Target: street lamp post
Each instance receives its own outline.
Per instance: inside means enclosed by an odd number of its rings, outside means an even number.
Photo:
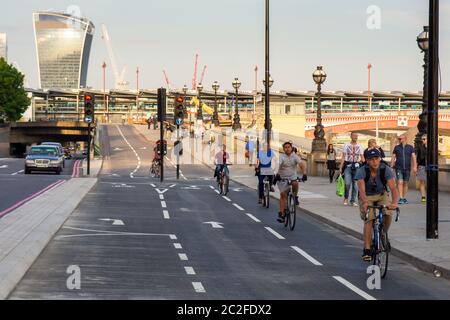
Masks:
[[[215,102],[213,115],[212,122],[215,126],[219,126],[218,110],[217,99],[217,91],[219,90],[220,86],[218,82],[216,80],[212,85],[215,95]]]
[[[233,124],[232,126],[233,130],[237,130],[242,128],[241,124],[240,123],[240,119],[238,107],[238,91],[241,85],[241,82],[237,79],[239,78],[235,78],[235,79],[232,83],[233,87],[235,90],[235,113],[233,119]]]
[[[429,48],[429,27],[424,25],[424,30],[418,35],[417,39],[417,43],[419,47],[424,54],[424,64],[423,66],[424,70],[423,85],[423,99],[422,112],[419,117],[419,122],[417,126],[418,132],[415,138],[415,145],[416,149],[420,147],[422,143],[421,139],[423,135],[427,134],[427,112],[428,104],[427,106],[428,92],[428,70]]]
[[[203,89],[203,85],[201,83],[197,85],[198,96],[199,104],[197,115],[197,120],[203,120],[202,107],[201,93]]]
[[[322,66],[318,66],[316,70],[313,74],[313,79],[317,86],[317,123],[315,127],[314,135],[315,137],[312,143],[312,152],[326,152],[326,141],[324,137],[325,135],[324,128],[322,124],[321,103],[321,85],[325,82],[327,75],[323,70]]]
[[[269,88],[266,92],[265,97],[265,103],[269,102],[269,109],[266,110],[265,115],[267,116],[265,120],[265,124],[264,127],[267,131],[266,132],[267,135],[266,138],[269,146],[270,138],[271,134],[270,133],[272,129],[272,122],[270,118],[270,89],[273,86],[274,82],[273,78],[269,75],[269,78],[267,86],[266,83],[266,79],[263,79],[263,84],[265,88]],[[269,126],[266,125],[267,121],[269,121]]]
[[[266,12],[265,23],[265,94],[265,121],[264,126],[266,131],[267,137],[266,136],[268,149],[270,146],[270,133],[271,129],[270,114],[270,61],[269,57],[270,45],[270,35],[269,20],[270,16],[269,11],[270,6],[269,5],[269,0],[266,0],[265,5]]]

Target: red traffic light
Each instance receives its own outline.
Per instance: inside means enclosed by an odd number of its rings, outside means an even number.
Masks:
[[[92,95],[85,95],[84,98],[85,101],[92,101],[93,99]]]
[[[183,103],[184,101],[183,97],[179,96],[175,98],[177,99],[175,101],[178,103]]]

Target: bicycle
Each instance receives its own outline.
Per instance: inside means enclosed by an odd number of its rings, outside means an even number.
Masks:
[[[292,182],[296,181],[301,182],[302,180],[298,178],[294,180],[286,179],[282,179],[279,181],[286,181],[288,184],[289,188],[287,196],[287,204],[285,210],[285,227],[289,227],[290,231],[294,230],[296,221],[296,211],[295,196],[293,192],[293,189]]]
[[[388,237],[387,231],[384,230],[384,212],[382,212],[388,208],[385,204],[380,206],[376,205],[374,206],[370,206],[367,208],[375,210],[375,219],[373,225],[373,233],[372,238],[371,253],[372,257],[371,262],[372,264],[378,266],[380,269],[381,277],[383,280],[386,276],[388,268],[389,256],[391,249]],[[400,210],[397,207],[396,212],[395,222],[398,222]],[[366,220],[368,217],[369,209],[366,215]]]
[[[229,173],[228,164],[224,164],[223,166],[222,164],[222,169],[220,173],[219,174],[218,185],[220,192],[220,194],[225,196],[228,194],[229,190]]]
[[[160,176],[160,170],[161,164],[160,160],[155,159],[152,161],[152,165],[150,171],[151,175],[155,178],[159,178]]]
[[[263,182],[263,197],[262,206],[266,208],[269,208],[270,198],[270,192],[271,190],[270,181],[268,177],[269,176],[265,176]]]

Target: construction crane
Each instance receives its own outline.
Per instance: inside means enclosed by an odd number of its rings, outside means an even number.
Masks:
[[[165,70],[163,70],[163,72],[167,86],[167,89],[170,89],[170,82],[167,74]]]
[[[128,88],[128,86],[129,82],[125,80],[126,65],[123,66],[120,72],[119,71],[118,66],[114,52],[112,46],[110,37],[107,29],[105,24],[102,24],[102,38],[105,42],[113,70],[115,78],[115,88],[120,90],[124,90]]]
[[[202,72],[201,77],[200,83],[203,84],[205,75],[206,73],[207,66],[205,65],[203,68]]]
[[[196,90],[197,88],[197,77],[198,61],[198,54],[196,54],[195,58],[194,73],[192,81],[192,90]]]

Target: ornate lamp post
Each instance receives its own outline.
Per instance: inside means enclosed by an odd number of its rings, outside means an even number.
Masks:
[[[270,118],[270,88],[273,86],[274,82],[273,78],[269,75],[268,87],[267,85],[266,87],[266,81],[267,80],[263,79],[263,84],[265,88],[269,87],[269,91],[268,89],[265,96],[265,101],[268,101],[269,103],[268,108],[269,109],[265,110],[266,117],[264,127],[267,131],[268,128],[267,135],[267,140],[269,143],[270,132],[272,129],[272,122]],[[269,126],[267,126],[267,119],[269,122]]]
[[[422,112],[419,117],[419,122],[417,126],[418,130],[415,140],[415,146],[416,148],[420,147],[422,143],[421,138],[423,135],[427,134],[427,130],[428,124],[427,119],[428,115],[427,111],[428,105],[427,107],[428,91],[428,70],[429,48],[429,27],[424,25],[424,30],[418,35],[417,39],[417,43],[419,47],[424,54],[424,74],[423,99]]]
[[[235,79],[232,83],[233,87],[235,90],[235,113],[233,119],[233,124],[232,126],[233,130],[237,130],[242,128],[241,124],[240,123],[240,119],[238,107],[238,91],[241,85],[241,82],[237,79],[239,78],[235,78]]]
[[[220,86],[218,82],[216,80],[212,85],[212,87],[215,93],[215,102],[213,115],[212,122],[215,126],[219,126],[218,110],[217,101],[217,91],[219,90]]]
[[[197,120],[203,120],[202,108],[201,93],[203,89],[203,85],[201,83],[197,85],[198,96],[199,102],[199,106],[197,116]]]
[[[317,112],[317,123],[315,127],[314,135],[315,137],[312,144],[312,152],[326,152],[326,141],[324,137],[325,135],[324,128],[322,124],[321,103],[321,85],[325,82],[327,75],[323,70],[322,66],[318,66],[316,70],[313,74],[313,79],[317,86],[317,105],[318,103]]]

